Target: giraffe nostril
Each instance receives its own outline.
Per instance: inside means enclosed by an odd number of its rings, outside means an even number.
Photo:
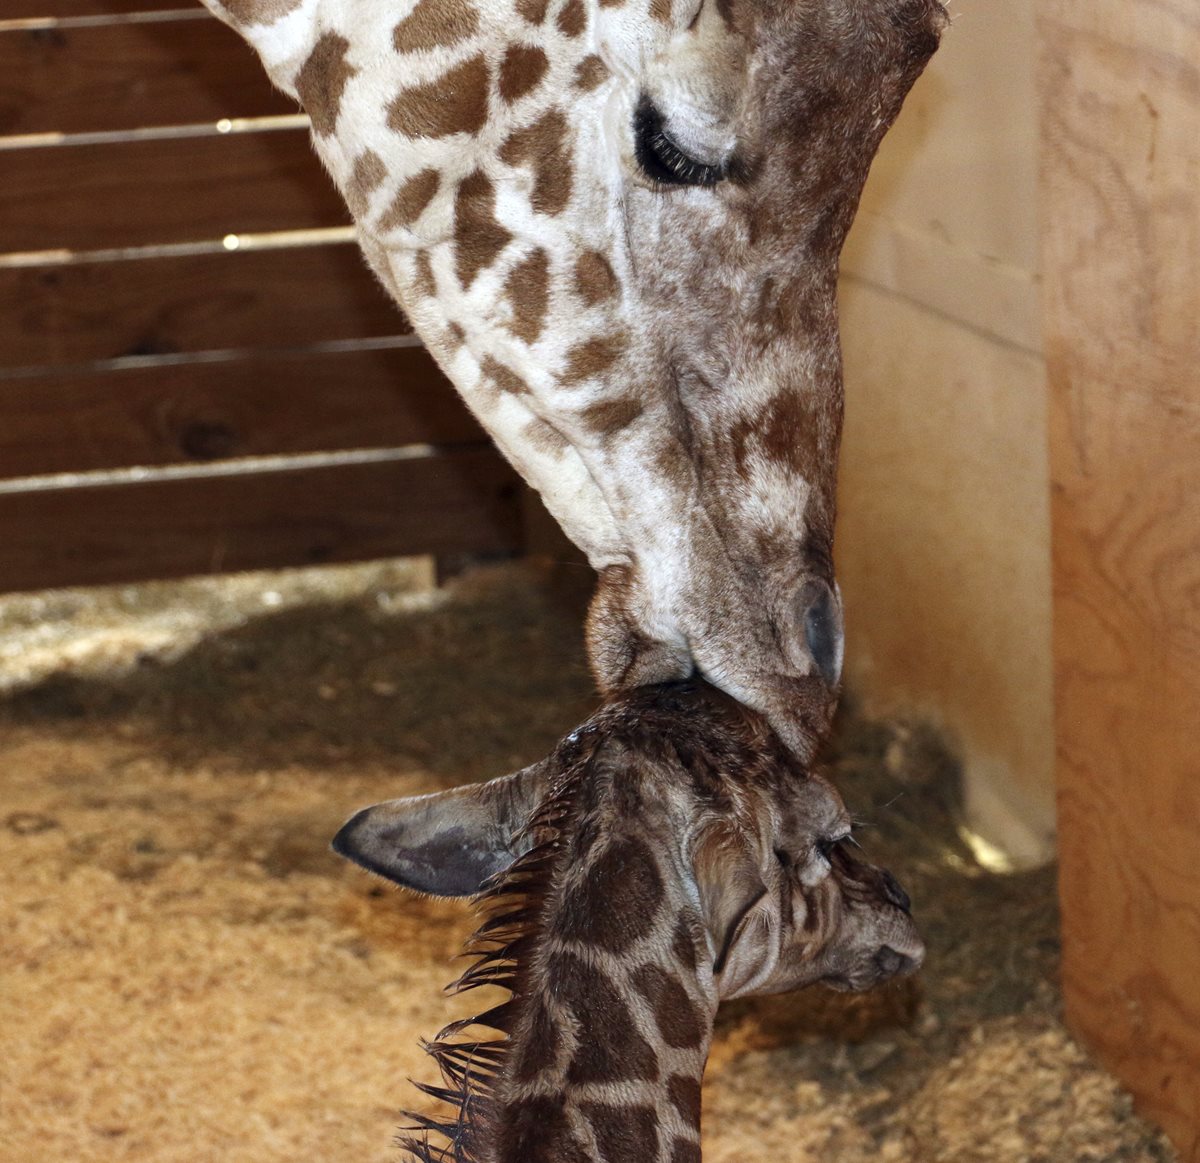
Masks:
[[[916,963],[912,958],[900,953],[885,945],[880,948],[874,958],[875,965],[883,977],[889,977],[910,972],[915,968]]]
[[[841,606],[832,588],[821,579],[809,579],[801,589],[798,600],[803,616],[803,627],[805,640],[814,663],[828,686],[835,688],[840,680],[843,654],[843,632]]]

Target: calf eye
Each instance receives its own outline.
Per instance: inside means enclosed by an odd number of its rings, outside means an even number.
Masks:
[[[854,843],[851,833],[847,832],[839,836],[823,838],[818,840],[815,845],[817,852],[824,860],[829,861],[837,848],[844,843]]]
[[[643,98],[634,115],[635,152],[638,163],[647,176],[664,185],[687,186],[713,186],[725,178],[728,170],[726,165],[703,162],[688,155],[665,131],[663,116],[648,98]]]

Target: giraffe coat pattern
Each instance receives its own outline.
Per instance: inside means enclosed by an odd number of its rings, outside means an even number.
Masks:
[[[478,958],[458,986],[501,985],[512,997],[474,1020],[452,1023],[429,1048],[443,1069],[446,1086],[422,1088],[455,1107],[447,1117],[411,1116],[455,1145],[445,1157],[436,1142],[414,1137],[406,1144],[420,1160],[461,1163],[669,1163],[699,1159],[700,1088],[718,1003],[724,998],[794,989],[818,982],[859,990],[919,966],[924,950],[908,912],[908,898],[889,874],[860,860],[852,851],[846,810],[830,785],[800,768],[762,718],[705,684],[684,683],[645,688],[609,702],[541,764],[489,784],[377,805],[353,816],[334,841],[336,850],[394,881],[436,893],[461,892],[492,870],[479,898],[485,918],[470,949]],[[462,1040],[470,1026],[491,1026],[504,1036],[496,1042]]]
[[[807,759],[827,726],[841,670],[841,610],[832,568],[834,490],[842,404],[836,301],[837,258],[874,150],[936,44],[946,16],[938,0],[266,0],[203,0],[252,43],[277,85],[299,98],[311,117],[315,148],[351,208],[366,258],[472,409],[601,575],[588,627],[591,662],[604,692],[699,674],[764,715],[799,756]]]

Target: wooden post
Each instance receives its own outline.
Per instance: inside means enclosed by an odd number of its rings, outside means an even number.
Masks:
[[[1141,1111],[1168,1131],[1186,1161],[1200,1161],[1200,7],[1189,0],[1042,0],[1039,17],[1043,149],[1041,172],[1046,331],[1051,397],[1056,696],[1065,997],[1071,1026],[1136,1095]]]

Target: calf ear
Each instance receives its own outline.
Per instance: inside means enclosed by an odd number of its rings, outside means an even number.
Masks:
[[[444,792],[385,801],[357,812],[338,832],[331,843],[334,850],[363,867],[405,887],[437,896],[469,896],[475,894],[489,877],[504,869],[529,846],[520,834],[547,791],[546,760],[518,772],[480,785],[469,785]]]
[[[765,958],[765,951],[759,948],[748,929],[752,911],[768,892],[749,844],[734,828],[717,826],[710,829],[693,853],[693,869],[700,897],[704,921],[713,955],[713,972],[722,999],[735,996],[758,972]]]

